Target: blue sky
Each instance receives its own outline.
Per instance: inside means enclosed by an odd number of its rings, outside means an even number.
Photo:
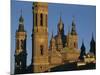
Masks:
[[[90,41],[92,37],[92,33],[93,31],[94,39],[96,39],[96,7],[94,6],[86,6],[80,5],[64,4],[59,4],[49,3],[48,8],[48,26],[49,36],[49,41],[50,39],[52,30],[55,36],[57,33],[57,26],[60,16],[61,13],[61,17],[64,24],[64,28],[65,34],[66,35],[68,31],[68,27],[70,27],[71,29],[72,17],[75,16],[76,29],[78,34],[78,46],[80,49],[81,45],[83,39],[84,41],[84,43],[86,47],[86,51],[88,52],[90,45]],[[27,61],[28,61],[27,65],[29,65],[31,62],[31,56],[32,46],[31,39],[32,39],[31,37],[33,24],[32,9],[32,2],[26,2],[16,1],[12,1],[11,6],[11,58],[12,62],[11,67],[12,65],[12,71],[15,71],[13,70],[14,68],[14,61],[15,45],[15,33],[18,28],[19,18],[21,14],[21,8],[22,10],[22,15],[24,19],[24,25],[25,29],[27,32],[27,54],[28,52]]]

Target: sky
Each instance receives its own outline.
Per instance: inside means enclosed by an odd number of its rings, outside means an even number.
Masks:
[[[64,29],[65,35],[67,34],[68,30],[69,27],[71,29],[72,20],[73,16],[75,17],[76,29],[76,30],[78,34],[78,48],[80,48],[82,43],[82,40],[84,40],[85,48],[86,46],[86,51],[88,52],[90,48],[90,43],[92,36],[92,32],[95,40],[96,40],[96,7],[94,6],[79,5],[65,4],[61,4],[49,3],[48,6],[48,25],[49,39],[50,41],[52,30],[55,36],[57,33],[57,25],[59,21],[61,15],[62,20],[64,24]],[[28,66],[31,62],[32,46],[32,36],[31,38],[33,24],[32,9],[32,2],[16,1],[14,1],[12,0],[11,7],[11,70],[13,74],[14,68],[14,61],[15,45],[16,47],[15,42],[16,38],[15,37],[15,33],[18,28],[19,24],[19,18],[21,14],[21,9],[22,11],[22,15],[24,19],[24,26],[27,33],[27,54],[28,52],[27,59],[27,64]]]

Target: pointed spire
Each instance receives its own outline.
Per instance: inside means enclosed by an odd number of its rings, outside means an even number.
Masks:
[[[75,25],[75,16],[73,16],[72,23],[72,25]]]
[[[74,15],[72,21],[72,27],[71,34],[73,35],[77,35],[76,30],[75,19]]]
[[[19,22],[23,22],[24,20],[22,16],[22,8],[21,10],[21,14],[19,20]]]
[[[18,31],[24,31],[24,20],[22,16],[22,8],[21,10],[21,14],[19,20],[19,26]]]
[[[90,52],[94,54],[95,56],[96,52],[96,45],[93,35],[93,31],[92,33],[92,38],[90,44]]]
[[[81,49],[85,49],[84,40],[82,40],[82,44]]]
[[[93,35],[93,31],[92,33],[91,44],[95,43],[94,36]]]
[[[92,40],[94,40],[93,31],[92,33]]]
[[[95,42],[93,34],[93,31],[92,33],[91,44]]]
[[[58,24],[58,34],[64,35],[64,25],[61,18],[61,14],[60,13],[60,18]]]
[[[86,49],[85,51],[84,41],[82,40],[81,52],[80,53],[79,59],[82,60],[83,60],[85,55],[86,55]]]
[[[61,15],[62,17],[62,13],[60,11],[60,17],[59,24],[60,24],[64,23],[62,21]]]

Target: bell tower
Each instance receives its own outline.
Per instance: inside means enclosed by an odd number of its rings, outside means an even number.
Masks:
[[[22,13],[19,19],[19,26],[17,31],[16,32],[16,43],[15,56],[15,74],[21,74],[26,72],[26,66],[27,56],[26,45],[26,41],[27,35],[25,30],[24,29],[24,20],[22,16]]]
[[[48,19],[48,3],[40,2],[34,2],[33,5],[32,10],[33,8],[33,23],[32,38],[32,58],[33,72],[43,72],[47,70],[49,64],[48,59],[48,23],[47,25],[48,21],[47,23]]]

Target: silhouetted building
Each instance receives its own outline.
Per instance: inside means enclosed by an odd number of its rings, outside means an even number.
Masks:
[[[24,20],[22,16],[22,13],[19,19],[19,27],[17,31],[16,32],[16,44],[15,57],[15,72],[14,73],[16,74],[25,73],[26,69],[27,53],[26,48],[26,41],[27,35],[25,30],[24,29]]]

